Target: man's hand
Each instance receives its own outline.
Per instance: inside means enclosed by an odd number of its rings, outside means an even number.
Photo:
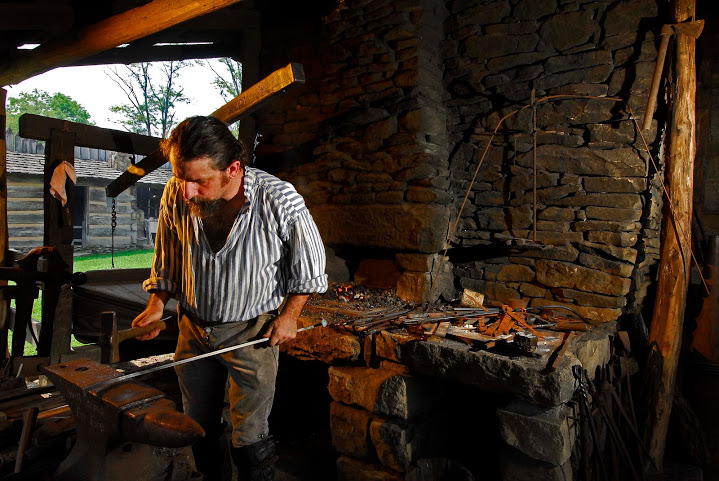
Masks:
[[[141,327],[161,320],[164,314],[164,307],[170,295],[162,290],[156,293],[154,291],[151,295],[146,308],[132,322],[132,327]],[[158,336],[161,330],[158,328],[145,335],[136,337],[139,340],[149,340]]]
[[[297,329],[297,319],[291,316],[286,314],[283,312],[274,319],[270,325],[267,331],[263,336],[265,338],[269,338],[269,344],[273,346],[281,344],[296,337]]]
[[[297,321],[304,306],[307,302],[310,296],[306,294],[289,294],[281,313],[276,317],[270,325],[267,331],[262,337],[269,338],[269,344],[273,346],[281,344],[296,337],[297,329]]]

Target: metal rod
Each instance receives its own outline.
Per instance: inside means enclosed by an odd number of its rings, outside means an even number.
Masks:
[[[199,360],[205,358],[258,344],[269,341],[269,338],[260,338],[244,343],[205,353],[170,363],[140,371],[123,375],[118,377],[102,381],[89,386],[84,389],[85,393],[99,388],[104,386],[113,384],[147,374],[179,365]],[[316,327],[326,327],[329,323],[324,319],[319,323],[298,329],[298,333],[312,329]]]

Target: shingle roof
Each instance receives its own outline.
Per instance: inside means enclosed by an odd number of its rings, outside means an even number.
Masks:
[[[42,176],[44,171],[44,155],[40,154],[36,154],[12,152],[7,152],[6,156],[7,162],[7,170],[8,174],[23,174],[38,175]],[[102,162],[96,161],[74,159],[75,170],[78,180],[83,179],[106,179],[108,182],[120,176],[122,172],[109,167]],[[172,171],[168,169],[158,169],[148,174],[137,182],[141,184],[164,185],[172,176]]]

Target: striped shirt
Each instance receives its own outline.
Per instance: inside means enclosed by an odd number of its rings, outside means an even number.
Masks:
[[[228,322],[248,320],[279,307],[287,293],[301,293],[306,294],[324,292],[327,288],[324,247],[315,223],[302,198],[291,184],[255,168],[246,167],[244,178],[245,203],[238,214],[225,244],[217,253],[213,253],[202,229],[202,219],[191,213],[184,196],[182,181],[175,177],[169,180],[163,193],[156,237],[155,254],[150,278],[144,282],[143,289],[168,291],[178,299],[181,308],[206,321],[215,322]]]

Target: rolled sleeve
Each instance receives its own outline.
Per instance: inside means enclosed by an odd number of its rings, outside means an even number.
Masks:
[[[167,199],[167,188],[161,204],[160,216],[156,235],[155,250],[151,271],[151,277],[143,282],[143,288],[147,291],[160,290],[170,292],[174,297],[179,294],[181,287],[181,274],[182,270],[181,243],[176,231],[171,227],[170,216]]]
[[[328,286],[327,277],[325,272],[326,262],[324,245],[316,225],[309,211],[304,207],[289,226],[289,236],[288,240],[291,256],[290,277],[287,288],[288,293],[299,293],[303,294],[322,293],[326,291]]]

